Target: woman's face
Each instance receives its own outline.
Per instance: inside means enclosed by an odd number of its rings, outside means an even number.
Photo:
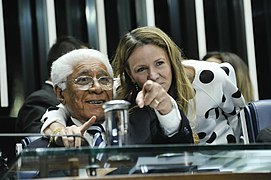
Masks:
[[[95,59],[91,60],[86,60],[77,64],[74,68],[74,70],[72,74],[68,76],[67,88],[62,92],[64,99],[66,103],[65,105],[73,117],[77,119],[83,123],[93,116],[95,115],[97,117],[96,122],[103,122],[104,118],[104,111],[102,105],[107,101],[111,100],[113,93],[112,88],[108,90],[104,90],[97,80],[101,77],[106,76],[110,77],[104,64],[99,61]],[[80,86],[72,81],[81,76],[88,76],[94,78],[94,82],[93,86],[86,86],[89,88],[86,90],[81,90]]]
[[[168,91],[171,85],[172,81],[172,75],[171,66],[168,55],[166,53],[163,49],[157,46],[148,44],[150,45],[144,45],[137,48],[133,52],[128,59],[128,62],[130,70],[128,73],[133,82],[135,82],[142,88],[143,85],[147,80],[151,80],[158,83],[167,91]]]

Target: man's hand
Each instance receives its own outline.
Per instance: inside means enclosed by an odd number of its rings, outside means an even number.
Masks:
[[[96,116],[93,116],[81,126],[77,127],[79,126],[74,125],[67,127],[62,127],[58,134],[59,135],[55,137],[55,140],[56,144],[60,145],[62,144],[66,147],[80,147],[82,143],[82,139],[81,136],[83,136],[86,130],[94,124],[96,120]],[[68,137],[67,135],[75,135],[78,137],[70,136]]]

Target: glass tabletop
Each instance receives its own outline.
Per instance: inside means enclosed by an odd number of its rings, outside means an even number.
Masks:
[[[188,174],[211,173],[271,173],[271,144],[254,144],[210,145],[181,145],[173,144],[171,145],[140,145],[136,146],[108,147],[100,149],[87,147],[75,148],[46,148],[24,149],[17,157],[15,162],[4,176],[11,179],[23,179],[72,176],[85,177],[97,176],[95,177],[119,175],[122,176],[127,175],[131,176],[139,174],[181,173]]]

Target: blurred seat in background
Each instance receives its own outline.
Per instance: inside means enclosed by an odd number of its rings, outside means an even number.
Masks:
[[[247,128],[248,132],[249,142],[251,143],[255,143],[257,139],[257,137],[260,131],[270,126],[271,126],[271,99],[265,99],[261,100],[255,101],[249,103],[245,108],[245,115]]]

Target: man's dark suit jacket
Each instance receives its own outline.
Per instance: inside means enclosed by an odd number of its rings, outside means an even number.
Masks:
[[[52,85],[45,83],[41,89],[34,92],[25,99],[25,101],[23,105],[20,109],[18,115],[15,128],[16,132],[25,133],[40,133],[41,126],[42,124],[40,120],[43,114],[44,114],[48,107],[58,105],[59,103],[53,89]]]

